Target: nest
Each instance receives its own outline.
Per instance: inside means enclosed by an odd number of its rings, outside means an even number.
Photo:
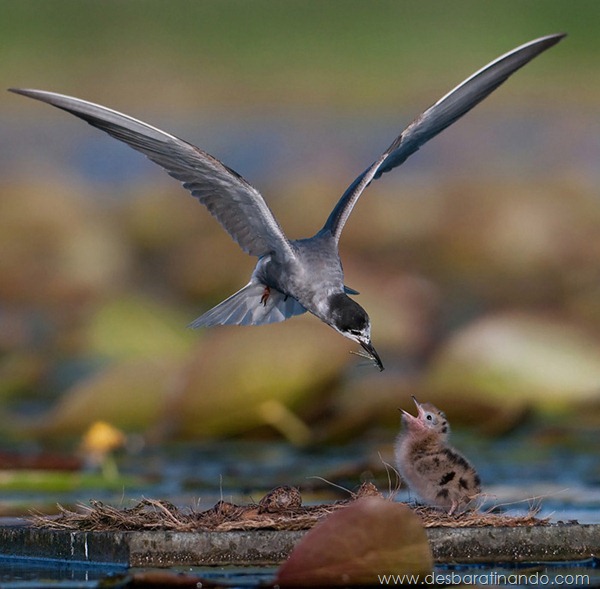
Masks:
[[[184,532],[211,531],[219,532],[237,530],[267,529],[288,531],[309,529],[334,511],[341,509],[362,497],[382,496],[373,483],[364,483],[357,492],[352,494],[351,498],[325,505],[303,506],[300,492],[295,487],[283,486],[277,487],[264,496],[258,504],[241,505],[220,501],[206,511],[197,511],[192,508],[180,508],[165,500],[144,499],[131,508],[120,508],[107,505],[99,501],[92,500],[89,505],[78,505],[78,512],[67,509],[59,505],[59,516],[50,516],[38,514],[30,516],[34,527],[57,530],[107,532],[161,530]],[[422,519],[424,527],[482,527],[486,526],[505,527],[544,525],[548,521],[537,519],[535,510],[523,516],[507,516],[486,512],[470,511],[457,515],[450,515],[430,507],[410,505],[416,514]]]
[[[489,512],[469,511],[456,515],[451,515],[428,506],[420,505],[412,505],[411,508],[421,519],[425,528],[438,527],[451,527],[455,528],[470,527],[504,527],[535,526],[546,525],[550,522],[548,518],[541,518],[535,517],[540,509],[532,509],[526,515],[510,516]]]

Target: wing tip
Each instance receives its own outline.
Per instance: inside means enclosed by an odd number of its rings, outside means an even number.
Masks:
[[[526,63],[532,59],[558,43],[566,37],[567,33],[561,32],[547,35],[530,40],[514,48],[500,56],[495,60],[486,65],[482,70],[478,70],[474,75],[477,75],[480,71],[485,70],[494,64],[516,55],[523,54],[529,54]]]
[[[536,40],[540,41],[540,42],[545,40],[549,42],[556,43],[568,36],[568,33],[564,32],[558,32],[560,33],[555,33],[544,36]]]
[[[43,95],[50,95],[55,94],[48,91],[44,91],[35,89],[27,88],[9,87],[6,91],[16,94],[36,99],[38,99]]]
[[[27,96],[30,91],[29,89],[20,88],[14,87],[10,87],[6,89],[8,90],[6,91],[13,93]]]
[[[547,35],[530,41],[521,46],[523,48],[530,46],[539,46],[540,52],[545,50],[555,45],[569,35],[565,32],[556,33]],[[513,51],[516,51],[520,48],[518,48]]]

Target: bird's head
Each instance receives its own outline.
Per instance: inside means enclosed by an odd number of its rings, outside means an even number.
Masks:
[[[328,300],[329,304],[329,309],[327,322],[336,330],[345,337],[359,343],[369,357],[381,371],[385,368],[377,352],[371,342],[371,326],[369,317],[365,310],[357,303],[344,293],[337,293],[330,296]]]
[[[450,427],[444,412],[443,412],[430,403],[419,403],[413,395],[413,400],[417,408],[417,417],[404,410],[401,410],[403,415],[403,423],[411,430],[415,432],[434,433],[443,440],[447,439],[450,431]]]

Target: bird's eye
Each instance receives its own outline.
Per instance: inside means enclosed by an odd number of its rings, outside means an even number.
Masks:
[[[431,414],[428,414],[426,417],[427,420],[430,421],[433,419]]]
[[[357,336],[361,335],[361,332],[358,330],[350,330],[350,334]]]

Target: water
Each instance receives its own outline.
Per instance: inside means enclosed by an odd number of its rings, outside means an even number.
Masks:
[[[96,564],[84,563],[74,563],[44,559],[29,559],[0,556],[0,585],[3,589],[16,588],[20,589],[46,587],[56,587],[62,589],[67,589],[79,587],[96,587],[108,577],[126,576],[128,569],[123,565],[100,563]]]
[[[597,557],[576,562],[538,563],[526,563],[515,565],[455,565],[437,566],[426,581],[433,580],[438,585],[463,583],[469,585],[508,587],[543,587],[552,585],[578,587],[600,587],[600,561]],[[135,575],[144,572],[153,572],[146,569],[126,569],[114,566],[98,567],[47,562],[33,562],[29,560],[0,558],[0,582],[3,589],[55,588],[64,589],[107,587],[127,587]],[[197,576],[201,579],[240,589],[253,588],[274,582],[276,567],[174,567],[171,572]],[[388,582],[381,585],[393,585],[393,578],[387,576]]]

